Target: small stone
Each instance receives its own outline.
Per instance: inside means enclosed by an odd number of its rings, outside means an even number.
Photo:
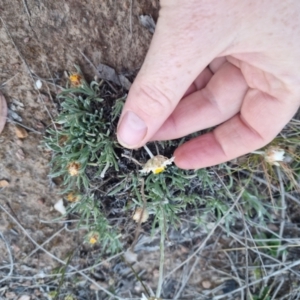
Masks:
[[[91,290],[94,290],[97,291],[101,289],[95,284],[91,284],[90,287]],[[108,288],[109,287],[107,283],[103,282],[99,283],[101,282],[97,282],[97,284],[104,288]]]
[[[25,37],[23,41],[25,42],[23,43],[28,43],[30,39],[29,37]]]
[[[6,180],[0,180],[0,188],[4,188],[8,186],[9,186],[9,182]]]
[[[66,213],[66,209],[63,202],[63,199],[61,199],[55,203],[54,208],[55,210],[59,212],[63,215],[67,214]]]
[[[35,83],[35,88],[39,90],[41,89],[42,85],[42,81],[38,79]]]
[[[44,198],[40,198],[39,197],[38,202],[40,205],[44,205],[45,203],[45,199]]]
[[[44,129],[45,127],[43,123],[39,121],[37,121],[35,125],[37,129]]]
[[[133,263],[138,261],[137,260],[138,255],[130,250],[129,248],[124,254],[124,256],[125,260],[129,263]]]
[[[19,299],[18,297],[18,300],[30,300],[30,296],[26,295],[22,295]]]
[[[153,276],[153,278],[159,278],[159,271],[156,267],[152,272]]]
[[[16,153],[15,153],[17,158],[21,161],[25,159],[25,155],[22,149],[20,149],[22,148],[18,149]]]
[[[27,137],[28,137],[28,132],[23,128],[19,126],[16,126],[15,128],[15,132],[18,138],[23,139]]]
[[[21,250],[16,244],[12,244],[11,247],[14,252],[14,254],[16,254],[20,252]]]
[[[38,102],[48,102],[46,103],[50,102],[50,100],[48,96],[43,94],[40,94],[38,98]]]
[[[96,290],[96,291],[100,289],[96,286],[97,285],[91,284],[90,287],[91,290]]]
[[[23,141],[21,139],[17,139],[19,140],[16,140],[16,144],[20,147],[24,146],[23,145]]]
[[[186,247],[182,245],[179,245],[180,252],[183,254],[186,254],[190,252],[190,251],[191,250]]]
[[[13,292],[9,292],[5,293],[6,300],[7,299],[15,299],[16,298],[16,294]]]
[[[212,285],[210,281],[206,280],[205,280],[201,282],[203,283],[202,284],[203,288],[207,289],[211,288]]]
[[[139,222],[143,223],[147,221],[149,217],[149,213],[147,209],[146,208],[144,209],[140,207],[138,207],[135,211],[135,212],[132,218],[133,218],[134,221],[138,223]]]

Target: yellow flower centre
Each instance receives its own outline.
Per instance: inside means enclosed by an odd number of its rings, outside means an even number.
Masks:
[[[69,193],[67,196],[67,200],[70,202],[75,202],[79,200],[79,195],[73,192]]]
[[[94,244],[98,241],[97,240],[95,237],[91,237],[89,241],[91,245],[92,244]]]
[[[157,167],[157,168],[153,170],[154,175],[155,174],[158,174],[164,171],[165,169],[165,167]]]
[[[79,172],[80,164],[76,162],[71,162],[73,163],[70,163],[68,167],[68,171],[71,176],[77,176]]]
[[[80,74],[76,73],[71,75],[70,74],[69,79],[72,85],[76,87],[80,85],[82,80],[82,76]]]

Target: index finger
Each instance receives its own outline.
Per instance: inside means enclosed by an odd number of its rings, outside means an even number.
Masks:
[[[293,117],[299,106],[299,100],[288,96],[286,101],[279,100],[269,95],[257,90],[249,90],[246,95],[240,113],[236,115],[221,125],[211,132],[196,138],[180,146],[174,153],[176,166],[185,169],[196,169],[211,166],[225,162],[255,150],[264,146],[272,140],[289,121]]]

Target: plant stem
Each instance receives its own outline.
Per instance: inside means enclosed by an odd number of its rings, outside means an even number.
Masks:
[[[154,156],[150,150],[146,145],[143,146],[144,148],[147,152],[150,157],[151,158],[155,157]]]
[[[165,231],[165,225],[164,221],[163,216],[161,216],[160,221],[161,236],[160,243],[160,261],[159,272],[159,276],[158,285],[156,293],[156,298],[160,298],[161,294],[164,277],[164,253]]]
[[[108,169],[110,165],[109,161],[108,163],[107,161],[106,164],[100,175],[101,178],[104,178],[107,170],[108,170]]]

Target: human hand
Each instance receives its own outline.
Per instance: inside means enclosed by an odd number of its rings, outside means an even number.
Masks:
[[[7,106],[5,98],[1,92],[0,93],[0,135],[4,127],[6,122],[7,112]]]
[[[137,148],[152,140],[165,140],[178,138],[199,130],[218,125],[212,132],[205,134],[183,144],[174,153],[176,166],[186,169],[202,168],[227,161],[262,147],[271,141],[297,112],[300,102],[300,2],[296,0],[283,1],[279,0],[270,1],[208,0],[162,0],[160,14],[153,39],[142,67],[131,88],[120,119],[118,130],[118,139],[121,144],[129,148]]]

